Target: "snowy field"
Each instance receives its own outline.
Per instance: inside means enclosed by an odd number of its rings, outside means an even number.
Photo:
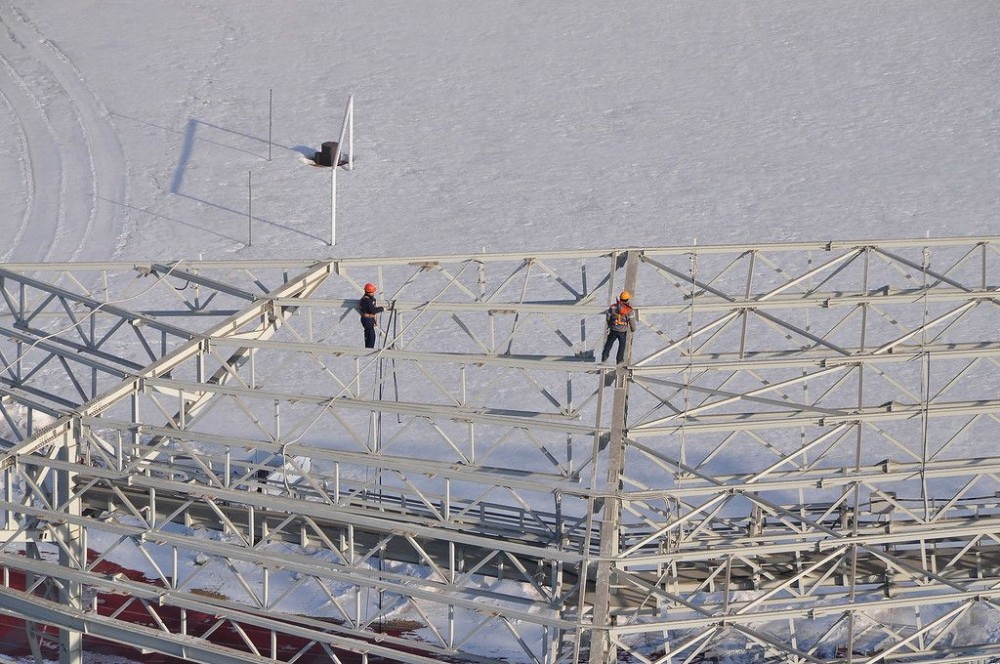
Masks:
[[[994,216],[1000,204],[1000,5],[990,0],[961,2],[634,2],[624,9],[597,2],[375,2],[192,0],[0,0],[0,122],[0,192],[8,205],[0,221],[2,262],[302,258],[455,254],[639,246],[991,235],[998,231]],[[330,172],[308,161],[323,141],[337,140],[348,96],[355,98],[355,170],[338,172],[337,242],[331,247]]]
[[[7,204],[0,257],[14,262],[119,259],[310,257],[461,253],[682,244],[991,234],[1000,195],[994,179],[1000,165],[998,38],[1000,6],[988,0],[955,4],[934,2],[640,2],[613,11],[606,3],[462,2],[332,3],[324,0],[272,3],[235,1],[24,0],[0,3],[1,111],[8,129],[0,140],[0,184]],[[338,177],[337,245],[330,247],[330,173],[304,162],[324,141],[336,140],[350,94],[355,95],[355,170]],[[252,184],[253,246],[247,246],[248,177]]]

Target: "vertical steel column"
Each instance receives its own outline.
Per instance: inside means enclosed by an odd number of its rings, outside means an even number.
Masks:
[[[612,645],[610,637],[611,619],[611,585],[612,571],[619,553],[619,541],[621,517],[621,481],[625,460],[625,439],[627,432],[628,368],[631,363],[631,333],[626,344],[626,364],[616,366],[610,430],[607,445],[607,478],[603,492],[600,537],[600,555],[597,568],[589,664],[609,664],[617,661],[617,649]],[[639,250],[630,249],[625,252],[625,290],[634,291],[640,255]]]
[[[52,488],[52,506],[64,514],[76,517],[81,516],[81,503],[74,490],[77,472],[71,467],[78,463],[82,423],[79,417],[75,417],[59,442],[58,459],[67,465],[66,469],[56,471]],[[77,523],[68,520],[53,526],[54,536],[60,540],[59,555],[59,565],[66,569],[83,570],[86,566],[86,548],[84,542],[84,529]],[[61,627],[59,633],[59,664],[81,664],[83,651],[82,632]],[[78,612],[83,610],[82,582],[62,578],[59,582],[59,600],[62,605]]]

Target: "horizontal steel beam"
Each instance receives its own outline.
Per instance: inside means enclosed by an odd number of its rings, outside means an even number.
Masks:
[[[522,411],[473,406],[457,406],[385,400],[369,400],[340,395],[305,394],[158,378],[144,379],[141,390],[159,392],[176,395],[202,394],[237,396],[247,399],[260,399],[270,401],[283,401],[342,409],[380,412],[462,422],[477,422],[521,428],[561,432],[574,435],[591,436],[598,432],[593,425],[577,424],[578,417],[555,412]]]

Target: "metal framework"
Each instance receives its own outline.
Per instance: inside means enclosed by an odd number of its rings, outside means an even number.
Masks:
[[[27,620],[34,656],[81,662],[85,639],[115,641],[200,662],[384,662],[685,663],[735,658],[764,662],[988,662],[1000,656],[1000,646],[981,628],[1000,608],[1000,468],[995,453],[1000,397],[1000,236],[930,240],[775,244],[354,260],[6,265],[0,268],[0,614]],[[596,363],[604,333],[602,312],[624,286],[633,292],[640,319],[622,367]],[[392,308],[383,315],[382,348],[364,350],[354,305],[364,281],[378,282]]]

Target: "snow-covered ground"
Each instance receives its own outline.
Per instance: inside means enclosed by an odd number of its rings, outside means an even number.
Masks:
[[[522,1],[248,2],[244,0],[0,0],[0,119],[8,128],[0,133],[1,261],[168,260],[182,258],[308,258],[549,250],[605,247],[994,234],[1000,198],[1000,5],[991,0],[958,3],[849,0],[837,2],[644,1],[617,6],[586,0],[557,3]],[[330,170],[315,168],[307,157],[338,135],[348,96],[355,98],[355,170],[338,172],[336,245],[330,239]],[[248,209],[252,200],[252,245],[248,245]]]
[[[41,260],[302,257],[459,253],[638,245],[933,236],[989,234],[1000,196],[994,176],[1000,166],[998,31],[1000,8],[990,0],[963,2],[639,2],[620,8],[597,2],[421,2],[333,3],[323,0],[271,3],[230,0],[131,2],[124,0],[21,0],[0,2],[0,86],[6,131],[0,139],[0,186],[8,203],[0,256],[9,262]],[[355,94],[355,170],[338,176],[337,243],[330,248],[330,173],[304,162],[324,141],[337,139],[347,98]],[[248,178],[252,184],[253,246],[247,246]]]

